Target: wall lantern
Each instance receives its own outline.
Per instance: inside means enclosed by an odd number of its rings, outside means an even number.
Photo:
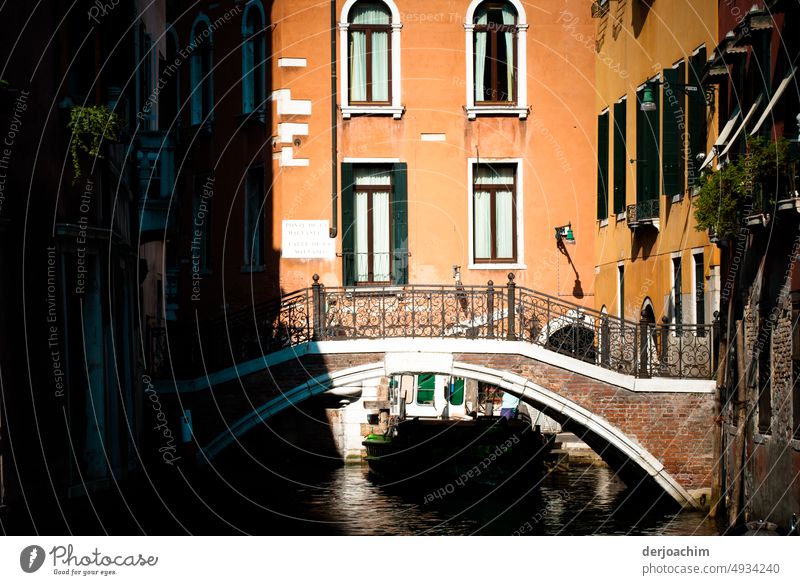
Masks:
[[[555,227],[555,237],[558,243],[562,243],[561,242],[574,245],[576,242],[571,226],[571,222],[566,225],[557,227]]]
[[[644,112],[656,111],[657,107],[655,101],[655,92],[658,86],[667,85],[667,89],[675,89],[692,98],[703,100],[706,105],[713,108],[715,88],[714,86],[705,86],[694,84],[665,83],[660,80],[650,80],[644,85],[640,106],[640,110]]]

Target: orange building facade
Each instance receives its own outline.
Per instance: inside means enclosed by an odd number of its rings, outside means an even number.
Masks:
[[[580,2],[495,2],[349,1],[326,4],[297,0],[269,3],[201,3],[199,15],[171,14],[178,49],[199,36],[202,40],[184,64],[178,119],[192,138],[177,149],[178,191],[183,192],[174,252],[181,308],[211,316],[310,285],[315,273],[325,285],[486,284],[490,279],[500,286],[512,271],[518,284],[587,304],[593,289],[594,230],[592,161],[595,141],[592,21]],[[554,228],[570,224],[577,245],[558,249]],[[210,30],[213,50],[202,49],[203,31]],[[583,15],[576,21],[565,17],[572,12]],[[204,227],[195,230],[199,211]]]

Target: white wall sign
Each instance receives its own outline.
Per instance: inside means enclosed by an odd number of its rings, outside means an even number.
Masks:
[[[335,259],[335,245],[336,239],[329,238],[329,222],[325,220],[282,220],[282,257],[290,259]]]

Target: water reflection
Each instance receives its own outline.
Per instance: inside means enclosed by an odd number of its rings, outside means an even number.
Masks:
[[[306,477],[305,486],[289,483],[281,489],[281,493],[293,492],[292,497],[282,499],[286,504],[278,531],[312,534],[324,533],[358,535],[418,535],[427,534],[450,535],[480,534],[487,535],[580,535],[603,534],[674,535],[702,535],[717,534],[713,524],[698,512],[677,512],[669,502],[653,503],[652,499],[629,489],[606,467],[575,467],[570,470],[497,486],[441,484],[401,484],[383,485],[362,466],[348,466],[327,472],[314,481]],[[293,516],[296,520],[288,521],[286,516]]]

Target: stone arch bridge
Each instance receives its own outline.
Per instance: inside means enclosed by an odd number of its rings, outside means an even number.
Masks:
[[[191,410],[199,463],[207,463],[271,417],[314,396],[383,376],[419,372],[446,374],[490,383],[510,392],[555,419],[581,431],[585,441],[631,485],[658,487],[680,504],[699,507],[710,485],[714,420],[714,326],[631,323],[515,286],[512,274],[507,287],[392,287],[373,289],[327,289],[318,284],[288,296],[272,307],[257,307],[202,331],[198,362],[205,367],[203,375],[183,381],[161,382],[159,392],[179,410]]]

